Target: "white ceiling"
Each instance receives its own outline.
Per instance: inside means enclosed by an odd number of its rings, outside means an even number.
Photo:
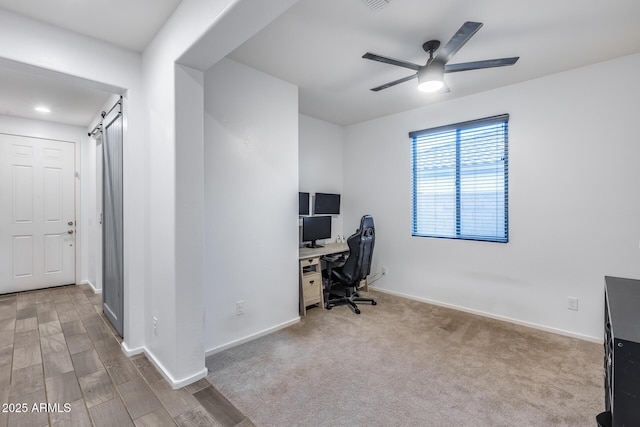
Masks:
[[[0,0],[0,8],[24,15],[66,29],[95,38],[132,50],[140,52],[146,47],[182,0]]]
[[[89,126],[93,119],[97,117],[100,110],[109,97],[110,93],[88,87],[69,80],[33,73],[12,67],[4,66],[0,64],[0,115],[4,115],[55,122],[84,127]],[[41,106],[49,108],[51,113],[38,112],[34,108]]]
[[[380,10],[371,10],[363,0],[300,0],[296,5],[231,54],[230,58],[299,86],[300,113],[342,125],[354,123],[414,108],[441,100],[467,95],[590,64],[640,51],[640,26],[636,23],[640,12],[640,0],[540,0],[533,2],[494,0],[392,0]],[[61,27],[137,51],[142,51],[181,1],[174,0],[0,0],[0,7]],[[510,67],[449,74],[445,77],[452,91],[448,94],[428,95],[417,91],[415,80],[375,93],[369,88],[412,74],[409,70],[360,58],[367,51],[416,63],[424,63],[428,57],[421,47],[426,40],[439,39],[444,45],[465,20],[485,23],[482,29],[456,54],[451,63],[520,55],[519,63]],[[27,76],[0,63],[0,113],[36,118],[32,104],[49,100],[56,110],[46,119],[85,126],[91,120],[81,114],[90,111],[91,119],[97,114],[108,94],[43,76]]]
[[[391,0],[383,9],[373,11],[361,0],[300,0],[297,4],[229,56],[235,60],[299,86],[300,113],[342,125],[354,123],[414,108],[440,100],[463,96],[622,56],[640,51],[640,0],[547,0],[525,1],[485,0]],[[375,93],[370,88],[410,75],[413,71],[360,58],[368,52],[421,64],[426,63],[427,55],[422,49],[422,44],[429,39],[439,39],[444,45],[465,21],[478,21],[485,24],[454,57],[451,63],[515,56],[520,56],[518,63],[510,67],[447,74],[445,78],[451,90],[449,94],[433,95],[417,92],[415,80]]]
[[[78,33],[105,41],[130,50],[142,51],[173,12],[181,0],[4,0],[0,0],[0,8]],[[32,72],[27,68],[0,61],[0,114],[55,122],[86,127],[99,114],[110,93],[50,73]],[[44,114],[33,110],[38,104],[50,107],[51,113]]]

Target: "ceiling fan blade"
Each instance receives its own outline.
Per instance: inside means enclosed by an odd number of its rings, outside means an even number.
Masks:
[[[454,64],[447,64],[444,69],[445,73],[449,73],[456,72],[479,69],[499,67],[513,65],[518,61],[519,57],[511,57],[505,58],[478,61]]]
[[[467,21],[463,24],[445,46],[437,52],[436,58],[440,60],[446,64],[451,59],[455,53],[459,51],[474,34],[482,27],[483,23]]]
[[[369,90],[376,92],[396,85],[413,79],[417,77],[417,73],[391,82],[385,84],[371,89]]]
[[[417,71],[420,67],[420,65],[415,64],[404,61],[386,57],[371,53],[367,52],[361,57],[363,58],[385,63],[402,67],[411,69]]]

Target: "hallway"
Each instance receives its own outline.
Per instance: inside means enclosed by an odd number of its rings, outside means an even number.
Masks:
[[[143,354],[127,358],[119,347],[120,339],[102,313],[100,294],[94,294],[90,287],[72,285],[22,293],[0,295],[0,401],[3,406],[0,415],[0,426],[145,426],[250,426],[254,425],[204,379],[175,391]]]

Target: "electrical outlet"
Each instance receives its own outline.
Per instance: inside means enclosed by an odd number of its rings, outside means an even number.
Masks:
[[[382,275],[387,275],[389,274],[389,270],[388,266],[382,266]]]
[[[578,309],[578,297],[568,297],[568,309],[577,311]]]
[[[158,325],[158,320],[157,316],[154,316],[153,319],[153,323],[154,333],[157,337],[158,333],[157,329]]]
[[[242,300],[243,301],[238,301],[236,304],[236,315],[239,316],[244,314],[244,301]]]

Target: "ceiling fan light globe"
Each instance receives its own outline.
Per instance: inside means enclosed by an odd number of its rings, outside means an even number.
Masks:
[[[423,92],[432,93],[437,91],[443,88],[444,87],[444,83],[442,81],[438,80],[427,80],[429,81],[424,81],[418,84],[418,90],[422,91]]]
[[[444,62],[436,59],[418,70],[418,90],[431,93],[436,92],[444,87]]]

